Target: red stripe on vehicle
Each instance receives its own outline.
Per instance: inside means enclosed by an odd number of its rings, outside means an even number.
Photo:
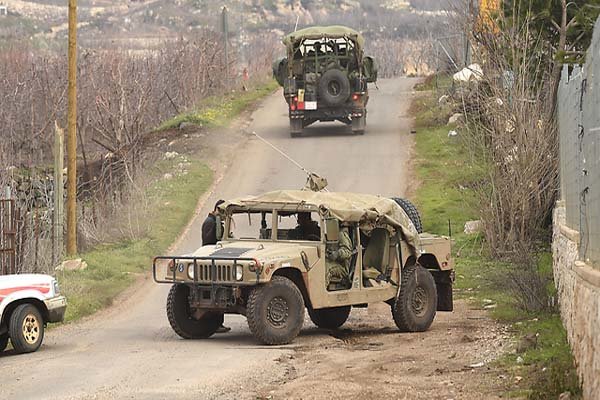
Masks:
[[[26,286],[16,287],[12,288],[0,289],[0,296],[5,297],[6,297],[11,294],[18,291],[29,290],[35,290],[45,294],[49,292],[51,287],[47,286],[43,286],[39,285],[41,286]]]

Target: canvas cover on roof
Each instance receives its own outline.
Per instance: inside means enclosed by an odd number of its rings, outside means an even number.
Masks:
[[[388,198],[373,195],[342,192],[316,192],[305,190],[279,190],[256,196],[250,196],[225,202],[218,208],[224,212],[229,207],[233,206],[259,209],[263,207],[267,209],[283,205],[301,205],[312,206],[319,209],[323,215],[329,215],[342,221],[359,223],[362,229],[370,230],[375,224],[386,224],[392,226],[401,231],[412,252],[416,255],[419,244],[418,234],[410,219],[403,210],[395,201]]]
[[[335,38],[340,38],[347,37],[355,41],[360,52],[364,46],[364,38],[360,33],[353,29],[339,25],[334,25],[332,26],[315,26],[306,28],[290,33],[284,37],[282,41],[285,46],[291,46],[300,39],[320,39],[324,37]]]

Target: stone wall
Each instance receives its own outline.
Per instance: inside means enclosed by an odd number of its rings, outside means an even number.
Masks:
[[[562,319],[567,331],[568,337],[577,365],[577,369],[583,385],[584,399],[595,400],[600,398],[600,270],[578,260],[579,244],[579,233],[565,226],[565,208],[563,202],[559,202],[554,211],[553,241],[552,245],[554,277],[557,288]]]

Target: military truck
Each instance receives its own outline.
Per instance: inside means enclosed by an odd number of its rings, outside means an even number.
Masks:
[[[219,206],[218,212],[223,223],[223,237],[217,244],[201,247],[192,254],[161,256],[154,259],[153,272],[155,282],[172,285],[167,300],[167,314],[171,327],[183,339],[201,339],[211,337],[224,321],[224,314],[240,314],[246,316],[250,330],[260,343],[272,345],[289,343],[298,335],[303,325],[306,309],[314,324],[324,329],[336,329],[346,322],[352,307],[365,307],[378,301],[390,304],[391,314],[399,330],[406,332],[425,331],[431,326],[437,311],[452,311],[453,263],[450,238],[422,233],[420,214],[409,201],[363,194],[300,190],[285,190],[229,201]],[[339,248],[341,228],[350,239],[351,252],[346,279],[334,283],[328,282],[329,257]],[[310,221],[311,231],[300,234],[296,220],[301,216]]]
[[[274,77],[283,88],[283,94],[288,105],[291,137],[298,137],[304,128],[318,121],[340,121],[352,127],[352,133],[363,134],[365,130],[369,97],[367,84],[377,80],[377,70],[373,57],[363,56],[364,46],[364,37],[353,29],[342,26],[316,26],[292,32],[283,38],[287,53],[287,57],[276,60],[273,64]]]

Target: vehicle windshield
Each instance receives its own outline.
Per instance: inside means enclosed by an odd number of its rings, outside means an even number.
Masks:
[[[273,236],[272,217],[273,213],[270,211],[234,211],[229,220],[229,231],[227,237],[229,239],[252,240],[272,240]],[[277,224],[277,240],[296,240],[321,241],[321,231],[319,215],[315,212],[279,212]]]
[[[268,239],[270,235],[272,220],[272,211],[245,211],[232,214],[230,218],[228,238],[243,239],[255,240],[264,239]]]

